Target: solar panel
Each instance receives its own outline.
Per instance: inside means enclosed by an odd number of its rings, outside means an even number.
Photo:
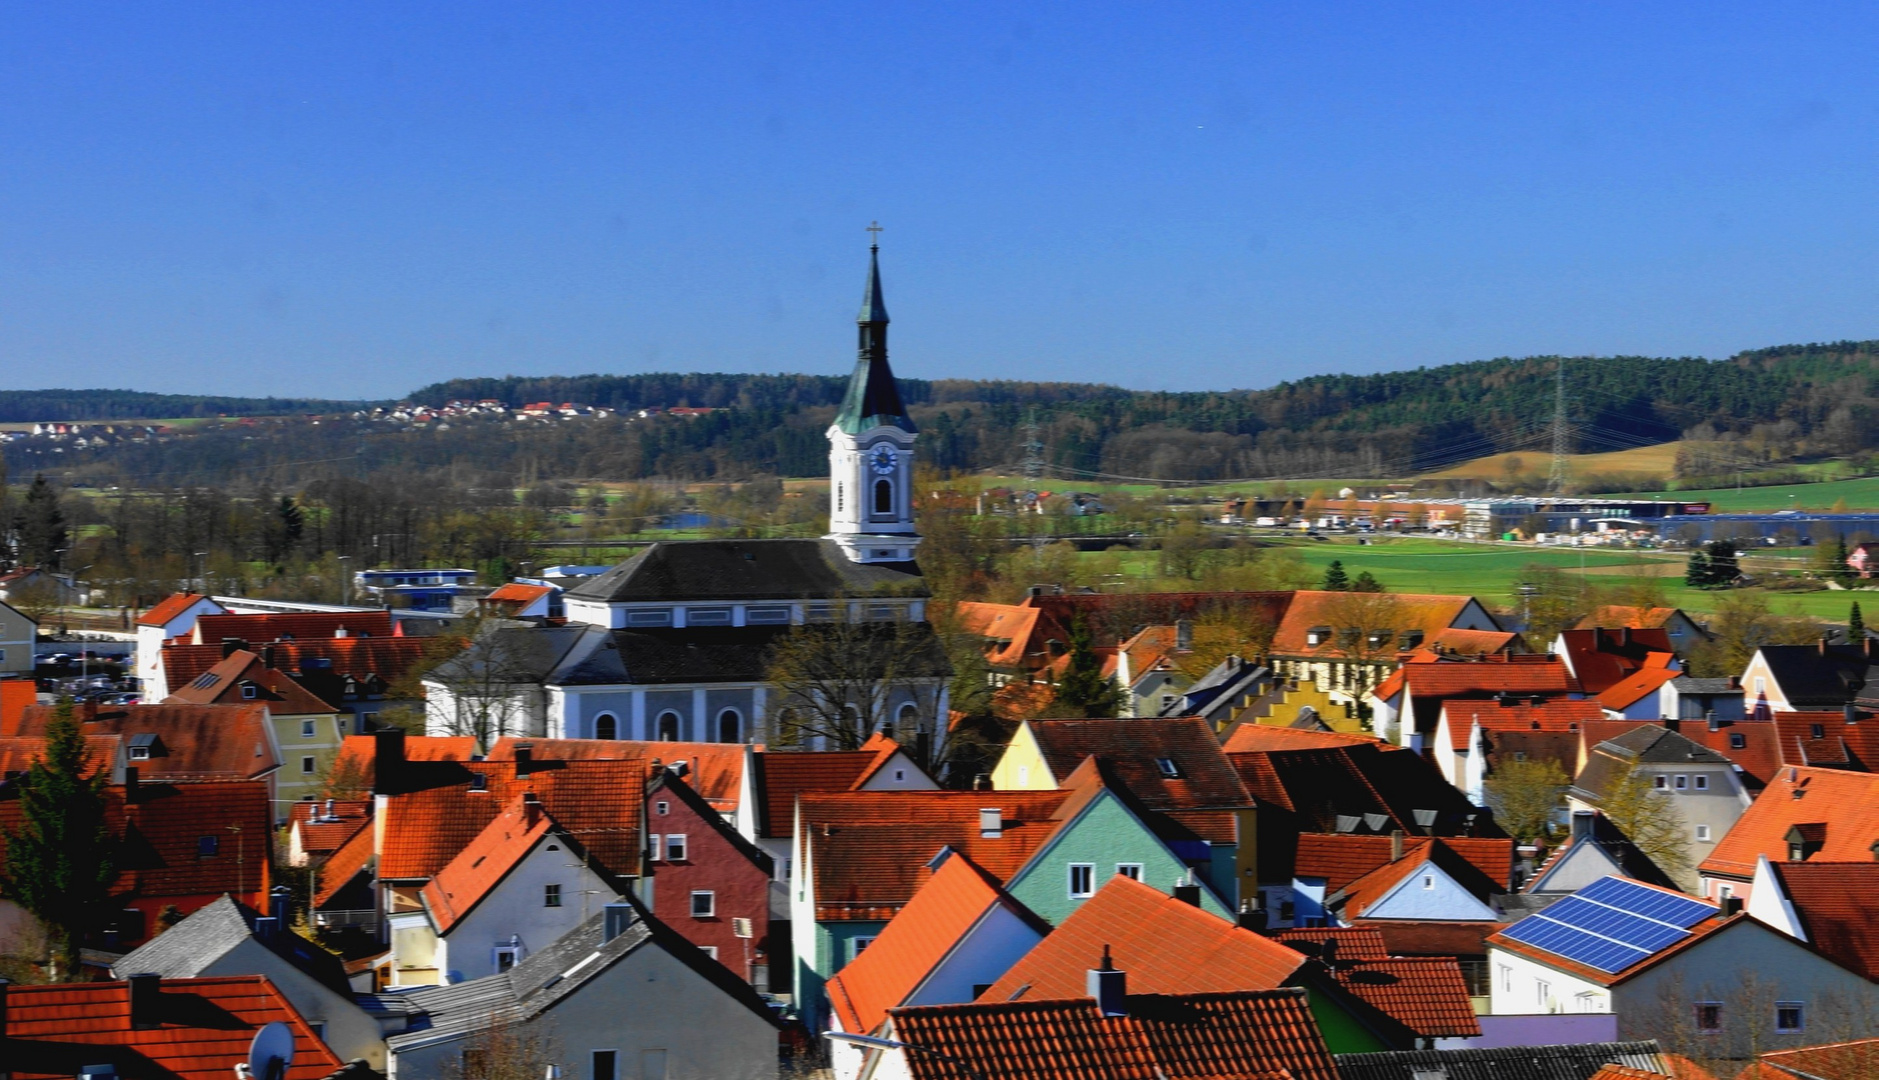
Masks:
[[[1711,905],[1614,877],[1606,877],[1508,928],[1504,934],[1511,939],[1608,973],[1616,973],[1688,937],[1689,928],[1716,913]]]

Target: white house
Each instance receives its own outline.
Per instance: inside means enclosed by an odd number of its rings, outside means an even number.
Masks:
[[[195,628],[197,618],[205,614],[229,614],[225,607],[208,596],[189,593],[179,593],[171,596],[142,614],[136,621],[135,672],[144,701],[161,701],[170,694],[162,661],[162,648],[165,641],[189,635]]]

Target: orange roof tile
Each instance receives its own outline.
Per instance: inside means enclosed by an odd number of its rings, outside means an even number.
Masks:
[[[311,855],[326,854],[337,850],[370,822],[374,803],[370,799],[303,801],[293,803],[290,808],[289,827],[299,832],[301,849]]]
[[[987,661],[995,666],[1016,667],[1021,664],[1032,638],[1040,612],[1036,608],[968,601],[958,603],[959,621],[962,629],[988,639],[985,650]]]
[[[1365,744],[1381,744],[1381,740],[1371,735],[1305,730],[1250,723],[1242,723],[1235,727],[1222,748],[1227,753],[1298,749],[1310,749]]]
[[[1426,641],[1429,647],[1454,654],[1484,654],[1519,648],[1525,643],[1518,633],[1464,629],[1444,629]]]
[[[1397,671],[1414,698],[1486,697],[1503,692],[1518,694],[1560,694],[1577,691],[1580,687],[1559,657],[1546,654],[1493,654],[1468,660],[1445,659],[1406,664]],[[1383,686],[1379,687],[1377,696],[1384,699]]]
[[[1612,685],[1598,695],[1597,702],[1610,709],[1624,709],[1649,695],[1656,694],[1664,684],[1680,676],[1682,672],[1664,667],[1647,667]]]
[[[0,736],[0,779],[10,778],[15,774],[25,773],[33,765],[44,758],[45,736]],[[108,772],[120,754],[122,736],[114,734],[87,734],[85,738],[88,766],[85,774],[93,776],[100,768]]]
[[[1052,834],[1059,823],[1055,815],[1072,795],[1065,791],[1027,792],[904,791],[900,792],[804,792],[798,801],[811,846],[819,919],[887,919],[904,905],[931,874],[924,864],[945,847],[962,852],[998,881],[1008,880]],[[981,836],[980,809],[991,807],[1003,810],[1003,826],[998,837]]]
[[[339,847],[321,867],[317,879],[318,887],[312,900],[313,908],[320,909],[327,907],[338,893],[354,882],[360,873],[372,867],[375,857],[373,832],[369,829],[360,829]]]
[[[164,626],[197,602],[210,599],[206,595],[189,593],[176,593],[168,597],[143,613],[136,621],[139,626]]]
[[[325,662],[334,673],[363,681],[373,675],[387,682],[397,682],[428,656],[426,651],[436,648],[436,639],[409,637],[350,637],[306,639],[257,646],[261,655],[272,654],[272,667],[289,674],[304,671],[311,662]],[[223,660],[222,646],[167,643],[160,654],[168,686],[184,687]]]
[[[525,606],[557,591],[555,587],[514,582],[509,582],[493,590],[485,599],[494,602],[510,602]]]
[[[1127,972],[1130,993],[1168,995],[1276,988],[1285,984],[1305,961],[1296,951],[1138,881],[1117,874],[1106,883],[977,999],[984,1003],[1078,997],[1085,993],[1087,971],[1098,966],[1106,946],[1116,967]]]
[[[913,1080],[972,1080],[989,1076],[1005,1080],[1081,1080],[1099,1075],[1107,1080],[1161,1080],[1166,1077],[1260,1080],[1336,1080],[1338,1075],[1301,989],[1286,988],[1232,993],[1131,998],[1126,1016],[1102,1016],[1089,998],[948,1005],[895,1009],[890,1014],[894,1037],[936,1052],[907,1054],[904,1060]]]
[[[231,638],[257,645],[270,642],[353,637],[367,638],[397,636],[390,611],[203,615],[197,621],[189,643],[199,645],[219,645]]]
[[[826,992],[846,1032],[872,1033],[886,1020],[887,1010],[906,1001],[992,907],[1002,904],[1032,925],[1041,936],[1051,929],[1003,891],[998,881],[962,854],[955,854],[939,867],[859,956],[829,979]]]
[[[1575,677],[1588,694],[1599,694],[1643,668],[1666,666],[1674,657],[1674,648],[1666,631],[1660,628],[1629,629],[1620,627],[1617,631],[1594,629],[1570,629],[1561,632],[1560,640]]]
[[[1312,928],[1291,928],[1272,931],[1268,937],[1310,957],[1319,958],[1324,955],[1326,942],[1336,942],[1332,957],[1340,960],[1385,959],[1390,956],[1382,932],[1368,927],[1316,927]]]
[[[1862,862],[1771,862],[1771,868],[1799,918],[1809,943],[1843,966],[1879,982],[1879,909],[1875,909],[1871,898],[1879,894],[1879,863],[1870,860]]]
[[[1442,710],[1448,715],[1451,744],[1455,750],[1468,750],[1473,723],[1477,721],[1486,731],[1575,731],[1586,723],[1604,719],[1604,709],[1597,700],[1555,699],[1535,704],[1529,699],[1520,699],[1518,703],[1506,703],[1493,699],[1451,699],[1443,703]]]
[[[878,762],[878,754],[872,750],[825,752],[789,752],[767,751],[756,756],[761,804],[760,836],[785,837],[791,835],[797,798],[804,793],[847,791]]]
[[[1422,1038],[1479,1036],[1481,1031],[1458,960],[1451,957],[1397,957],[1346,960],[1340,951],[1331,974],[1344,991],[1381,1012]]]
[[[735,812],[740,794],[746,746],[738,743],[501,737],[490,749],[487,760],[514,760],[516,746],[527,744],[535,761],[559,760],[640,759],[670,765],[683,760],[687,766],[683,781],[721,813]],[[762,754],[762,744],[749,748]]]
[[[1346,649],[1340,648],[1338,631],[1349,629],[1344,611],[1352,602],[1353,593],[1299,589],[1294,595],[1274,634],[1270,649],[1272,655],[1335,658],[1347,655]],[[1395,593],[1389,595],[1394,602],[1390,614],[1392,637],[1411,630],[1420,630],[1426,638],[1431,638],[1452,627],[1474,600],[1467,596]],[[1314,646],[1309,643],[1308,634],[1315,627],[1330,627],[1334,632],[1324,643]],[[1393,639],[1386,651],[1394,652],[1395,643]],[[1356,629],[1373,630],[1386,628],[1364,627]]]
[[[1879,1037],[1762,1053],[1758,1063],[1764,1071],[1760,1073],[1747,1072],[1739,1074],[1738,1078],[1747,1077],[1793,1080],[1797,1077],[1811,1077],[1823,1080],[1866,1080],[1879,1075]]]
[[[493,889],[554,829],[550,816],[518,797],[419,890],[437,932],[445,935]]]
[[[1617,629],[1621,628],[1644,629],[1663,629],[1681,610],[1674,607],[1643,607],[1623,605],[1602,605],[1594,609],[1577,623],[1575,629]]]
[[[1648,1070],[1633,1068],[1613,1063],[1607,1063],[1589,1078],[1589,1080],[1673,1080],[1669,1075]]]
[[[162,1076],[168,1080],[226,1080],[234,1063],[245,1061],[256,1030],[276,1020],[287,1025],[293,1033],[294,1059],[284,1080],[322,1080],[344,1064],[312,1031],[293,1005],[264,975],[163,980],[159,985],[156,1026],[132,1026],[128,982],[119,981],[6,987],[8,1060],[12,1080],[72,1080],[77,1064],[116,1064],[122,1077]]]
[[[1874,844],[1879,841],[1879,775],[1840,770],[1789,766],[1781,769],[1701,864],[1701,873],[1726,875],[1745,880],[1752,878],[1757,858],[1764,855],[1774,862],[1787,862],[1789,852],[1788,833],[1798,825],[1818,825],[1824,834],[1822,847],[1810,858],[1823,862],[1872,861]]]
[[[263,777],[281,765],[264,704],[223,705],[140,704],[103,706],[82,702],[75,712],[86,735],[155,735],[158,741],[148,758],[126,759],[126,763],[137,767],[143,780],[180,781],[204,779],[246,779]],[[17,734],[40,736],[55,712],[56,706],[33,706],[23,710]]]
[[[476,754],[476,739],[471,736],[408,736],[403,739],[405,758],[409,761],[467,761]],[[336,758],[334,774],[345,773],[357,778],[368,791],[373,784],[377,745],[375,735],[346,735]]]
[[[311,692],[284,673],[264,665],[258,655],[244,650],[236,650],[191,682],[178,688],[165,700],[164,704],[231,705],[255,701],[265,703],[272,715],[297,716],[337,713],[338,709]]]
[[[1372,835],[1307,833],[1299,835],[1295,867],[1297,876],[1325,879],[1328,894],[1344,891],[1370,875],[1391,868],[1392,839],[1387,836]],[[1506,838],[1465,837],[1409,837],[1404,839],[1403,858],[1393,864],[1400,876],[1419,864],[1433,839],[1458,856],[1502,891],[1509,889],[1514,857],[1514,841]]]

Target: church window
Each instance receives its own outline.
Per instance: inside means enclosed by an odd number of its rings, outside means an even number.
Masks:
[[[604,740],[613,740],[618,738],[618,724],[617,719],[612,713],[602,713],[596,718],[594,738]]]
[[[718,717],[718,741],[725,743],[736,743],[742,741],[741,732],[741,717],[735,709],[724,709]]]
[[[883,479],[876,481],[874,488],[874,512],[878,515],[888,515],[894,513],[893,500],[893,489],[890,481]]]
[[[790,608],[786,606],[773,606],[757,607],[753,606],[746,609],[746,623],[754,625],[761,624],[787,624],[790,620]]]
[[[672,610],[668,608],[633,609],[626,612],[625,622],[628,627],[670,626],[672,622]]]
[[[661,741],[677,741],[680,737],[679,733],[680,717],[675,711],[668,710],[660,714],[657,721],[657,739]]]

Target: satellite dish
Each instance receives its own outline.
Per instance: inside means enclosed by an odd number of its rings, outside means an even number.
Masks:
[[[254,1080],[281,1080],[294,1059],[294,1036],[291,1028],[283,1022],[276,1021],[266,1024],[257,1030],[251,1044],[248,1063],[249,1075]]]

